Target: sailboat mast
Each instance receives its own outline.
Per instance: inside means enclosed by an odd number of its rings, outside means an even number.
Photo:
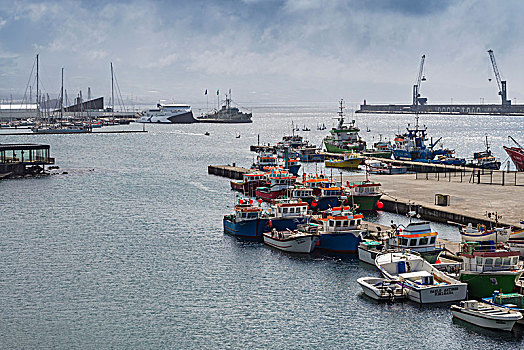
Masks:
[[[36,57],[36,95],[37,113],[37,117],[38,119],[40,115],[39,102],[40,104],[39,95],[39,54],[37,54]]]
[[[111,92],[112,112],[113,117],[114,115],[114,77],[113,66],[112,62],[110,63],[111,67]]]
[[[63,85],[64,73],[64,69],[62,66],[61,75],[61,86],[60,103],[60,118],[63,119],[64,103],[63,105],[64,95],[64,89]]]

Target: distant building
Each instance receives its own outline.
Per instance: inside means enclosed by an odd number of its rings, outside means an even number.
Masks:
[[[0,104],[0,121],[7,121],[24,119],[33,118],[37,118],[37,104]]]

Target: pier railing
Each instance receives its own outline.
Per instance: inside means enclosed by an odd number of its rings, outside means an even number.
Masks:
[[[464,183],[483,184],[509,186],[524,186],[524,172],[469,168],[470,167],[450,166],[451,167],[442,168],[437,172],[430,171],[426,172],[416,172],[416,179],[423,180],[432,180]]]

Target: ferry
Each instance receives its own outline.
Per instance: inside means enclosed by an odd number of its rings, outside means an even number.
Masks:
[[[145,110],[141,114],[143,115],[135,122],[142,123],[152,123],[175,124],[186,124],[195,123],[196,121],[193,116],[193,114],[190,105],[178,104],[162,104],[158,103],[157,108]]]

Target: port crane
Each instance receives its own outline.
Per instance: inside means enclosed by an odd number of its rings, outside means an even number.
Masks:
[[[495,59],[495,57],[492,49],[488,50],[488,51],[496,80],[499,90],[498,94],[501,96],[502,104],[502,106],[510,106],[511,104],[511,100],[507,100],[507,95],[506,80],[502,81],[500,75]]]
[[[420,64],[419,71],[415,85],[413,87],[413,105],[416,106],[420,104],[421,105],[425,105],[427,101],[427,98],[421,98],[420,95],[420,91],[421,81],[425,81],[426,79],[424,75],[423,76],[423,71],[425,59],[425,55],[422,55]]]

